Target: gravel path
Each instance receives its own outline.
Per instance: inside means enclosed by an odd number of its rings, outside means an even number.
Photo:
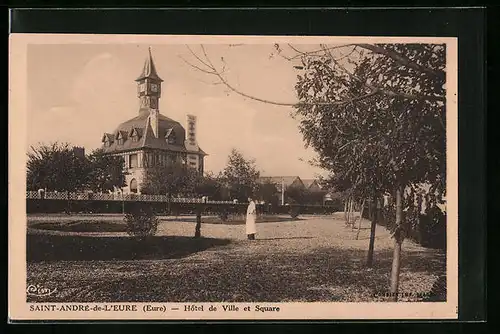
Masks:
[[[215,246],[178,258],[157,258],[141,260],[93,260],[34,262],[28,263],[28,283],[52,286],[57,286],[59,294],[43,300],[31,297],[31,301],[69,301],[76,302],[129,301],[282,301],[375,301],[384,299],[375,295],[387,289],[391,264],[393,243],[389,233],[385,228],[377,225],[375,247],[375,259],[373,268],[366,268],[365,262],[369,236],[369,222],[364,220],[359,240],[356,240],[356,231],[346,228],[343,221],[329,217],[311,217],[298,221],[257,224],[257,241],[247,241],[244,225],[203,224],[201,230],[203,238],[230,239],[229,244]],[[443,252],[424,248],[406,240],[403,246],[400,292],[429,292],[435,281],[445,273],[445,257]],[[159,226],[158,237],[193,237],[195,223],[164,221]],[[420,300],[416,297],[407,297],[409,301]]]

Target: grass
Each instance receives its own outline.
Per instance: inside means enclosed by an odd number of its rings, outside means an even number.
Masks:
[[[123,220],[123,215],[113,215],[106,220],[101,216],[74,216],[62,215],[54,216],[49,222],[45,217],[35,216],[29,217],[29,228],[34,229],[69,232],[126,232],[126,225]],[[202,216],[202,223],[207,224],[240,225],[245,224],[246,215],[229,215],[227,220],[223,221],[217,216]],[[305,219],[298,217],[292,218],[288,215],[259,215],[256,221],[260,223],[291,222],[300,221]],[[160,220],[172,222],[196,222],[195,216],[160,216]]]
[[[148,237],[144,239],[129,237],[93,237],[85,236],[29,234],[27,238],[27,262],[80,261],[92,261],[139,260],[172,259],[184,257],[196,252],[202,251],[212,247],[226,245],[230,242],[229,240],[210,238],[203,238],[195,239],[190,237],[176,236]]]
[[[75,220],[77,221],[63,222],[45,222],[35,223],[30,226],[31,228],[36,229],[57,231],[70,232],[127,232],[127,225],[122,221],[91,221],[87,220],[81,221]]]
[[[376,297],[377,292],[387,292],[392,256],[392,239],[387,231],[378,225],[373,268],[368,268],[365,264],[369,233],[368,222],[364,222],[359,241],[355,237],[357,232],[345,227],[342,220],[316,217],[293,222],[258,223],[257,240],[247,242],[243,225],[204,224],[201,231],[204,238],[193,239],[194,223],[164,221],[159,225],[158,236],[142,242],[129,237],[89,237],[69,235],[28,235],[28,283],[58,289],[56,294],[42,298],[29,296],[27,300],[37,302],[210,302],[254,302],[385,301],[383,297]],[[423,248],[405,240],[403,247],[400,292],[429,292],[432,287],[446,272],[446,261],[444,252]],[[402,300],[415,301],[423,299],[413,296]]]
[[[206,224],[212,224],[235,225],[244,225],[246,220],[246,215],[229,215],[227,220],[223,221],[217,216],[211,216],[203,217],[202,222]],[[294,222],[298,221],[305,220],[300,217],[292,218],[288,215],[283,216],[275,215],[259,215],[256,220],[257,223],[265,223],[288,222]],[[180,218],[179,221],[189,221],[189,219],[184,218]]]

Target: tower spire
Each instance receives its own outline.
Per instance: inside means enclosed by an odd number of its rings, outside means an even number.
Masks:
[[[151,46],[149,46],[148,51],[148,55],[145,61],[142,72],[140,75],[136,80],[136,81],[140,81],[149,78],[149,79],[153,79],[161,82],[163,81],[158,75],[156,69],[153,59],[151,50]]]

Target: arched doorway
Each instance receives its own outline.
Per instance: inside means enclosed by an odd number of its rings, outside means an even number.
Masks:
[[[137,193],[138,189],[137,188],[137,183],[136,179],[132,179],[130,182],[130,192],[133,193]]]

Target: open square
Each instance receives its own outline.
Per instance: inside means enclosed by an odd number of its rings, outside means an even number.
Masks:
[[[333,216],[307,216],[276,222],[258,222],[258,232],[256,241],[247,241],[243,224],[204,223],[201,228],[203,239],[192,238],[195,224],[193,217],[162,217],[156,237],[130,247],[123,246],[131,238],[120,232],[95,232],[89,233],[28,230],[28,258],[34,257],[28,264],[28,283],[57,288],[57,292],[42,300],[62,302],[208,302],[340,302],[385,301],[392,258],[393,243],[389,231],[377,225],[375,245],[374,266],[369,268],[365,265],[369,235],[369,221],[364,219],[359,239],[355,240],[356,233],[337,214]],[[404,245],[401,270],[401,296],[400,301],[423,301],[440,278],[446,277],[445,252],[421,247],[408,240]],[[96,216],[74,216],[40,217],[29,217],[30,225],[50,221],[57,221],[64,225],[80,220],[96,219],[100,221],[120,222],[120,215]],[[102,244],[99,249],[89,250],[90,245]],[[28,296],[28,301],[38,301],[40,297]],[[84,239],[88,242],[75,242],[75,238]],[[128,253],[131,247],[135,249],[135,253]]]

